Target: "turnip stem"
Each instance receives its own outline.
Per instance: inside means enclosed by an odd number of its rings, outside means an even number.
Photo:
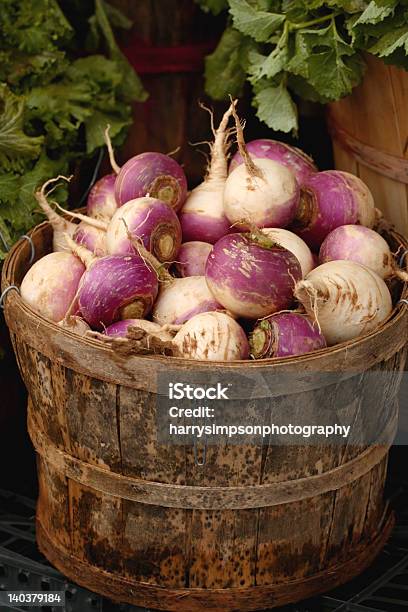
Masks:
[[[65,214],[69,215],[73,218],[80,220],[98,229],[105,231],[107,230],[109,224],[105,221],[96,219],[80,213],[76,213],[65,209],[56,202],[53,202],[59,210]]]
[[[66,233],[64,236],[67,243],[73,254],[77,256],[83,263],[87,269],[88,269],[93,262],[99,258],[94,256],[92,252],[85,247],[77,243]]]
[[[213,115],[211,110],[202,105],[201,106],[210,112],[211,119],[211,123],[214,135],[214,142],[210,145],[211,151],[211,158],[206,181],[217,180],[226,180],[228,173],[228,168],[227,153],[229,146],[229,138],[230,132],[227,128],[229,120],[237,103],[237,100],[231,102],[230,106],[224,114],[218,128],[214,131],[213,119]]]
[[[243,128],[235,108],[235,104],[232,103],[231,109],[235,121],[237,133],[237,142],[239,149],[241,155],[243,159],[248,172],[251,177],[255,176],[261,179],[264,179],[264,174],[262,170],[255,164],[248,152],[245,141],[243,132]]]
[[[136,251],[142,258],[146,262],[151,265],[157,274],[160,281],[172,283],[175,279],[171,275],[164,267],[162,263],[151,253],[146,249],[141,239],[134,236],[130,232],[125,219],[123,217],[122,220],[126,228],[127,235],[129,240]]]

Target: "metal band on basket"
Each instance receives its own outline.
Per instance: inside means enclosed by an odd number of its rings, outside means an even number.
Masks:
[[[404,251],[400,257],[399,262],[399,267],[402,268],[403,268],[405,259],[408,254],[408,249]]]
[[[27,235],[22,235],[21,238],[26,240],[29,242],[31,250],[30,261],[29,259],[29,264],[30,266],[33,262],[35,257],[35,247],[33,241],[31,237]]]
[[[3,311],[4,309],[4,301],[7,294],[13,289],[15,289],[19,294],[20,292],[20,288],[15,285],[10,285],[4,289],[0,296],[0,307]]]
[[[32,442],[37,452],[60,473],[81,484],[112,496],[155,506],[189,509],[231,510],[270,507],[302,500],[331,491],[339,490],[371,471],[387,454],[396,434],[397,426],[396,417],[390,422],[382,433],[382,440],[366,449],[362,454],[346,463],[326,472],[305,478],[253,486],[209,487],[186,485],[180,485],[144,480],[119,474],[85,462],[57,447],[38,429],[32,404],[29,401],[28,428]]]

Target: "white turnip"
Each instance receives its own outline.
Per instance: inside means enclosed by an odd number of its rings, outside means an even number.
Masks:
[[[33,264],[24,277],[20,289],[22,298],[39,314],[52,321],[59,322],[65,317],[74,299],[81,279],[85,271],[85,267],[79,258],[68,252],[53,252],[43,257]]]
[[[237,130],[237,141],[244,163],[235,168],[228,177],[225,184],[224,197],[224,212],[230,223],[238,226],[242,229],[249,229],[253,224],[260,228],[267,227],[285,227],[293,220],[299,203],[299,187],[293,172],[283,165],[270,159],[257,159],[255,163],[248,153],[243,136],[243,131],[234,107],[233,111]]]
[[[303,278],[315,267],[315,260],[313,255],[307,244],[297,235],[285,229],[279,228],[264,228],[262,232],[282,247],[286,249],[295,255],[301,265]]]
[[[53,251],[56,252],[63,251],[70,252],[70,249],[65,240],[65,233],[72,237],[77,228],[77,225],[60,216],[50,205],[47,199],[47,195],[46,190],[48,186],[62,178],[66,180],[66,177],[59,176],[49,180],[42,185],[41,189],[35,192],[35,197],[44,214],[45,214],[53,229]]]
[[[298,183],[300,185],[312,174],[318,171],[318,170],[312,159],[299,149],[282,142],[269,139],[257,139],[246,144],[249,155],[254,159],[264,158],[273,160],[287,167],[294,173]],[[231,161],[229,168],[230,173],[238,166],[245,162],[241,154],[238,150]]]
[[[306,312],[317,322],[329,346],[351,340],[357,337],[370,332],[388,317],[392,310],[392,302],[390,293],[384,281],[372,270],[355,262],[340,260],[322,264],[310,272],[305,279],[298,282],[295,288],[295,296],[304,307]]]
[[[249,359],[249,344],[244,331],[236,321],[225,313],[215,312],[208,312],[196,315],[183,325],[174,338],[174,344],[177,348],[180,356],[191,359],[210,361],[231,361]]]

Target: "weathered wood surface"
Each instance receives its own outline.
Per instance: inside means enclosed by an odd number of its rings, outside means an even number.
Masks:
[[[205,466],[196,465],[193,446],[167,446],[157,442],[156,376],[170,364],[180,374],[193,371],[239,372],[242,364],[198,364],[187,360],[156,357],[133,357],[126,363],[115,359],[111,351],[96,341],[83,339],[39,317],[12,291],[7,295],[5,312],[19,364],[32,401],[28,423],[38,452],[40,491],[37,516],[39,545],[53,563],[78,583],[122,601],[169,610],[252,610],[281,605],[327,590],[361,572],[379,551],[390,530],[389,520],[382,531],[384,515],[383,491],[386,472],[387,444],[368,447],[363,437],[351,445],[278,447],[270,440],[267,446],[237,446],[227,443],[208,447]],[[369,391],[378,405],[376,420],[379,434],[388,426],[391,440],[394,412],[385,409],[399,384],[399,372],[405,359],[408,330],[408,306],[401,304],[383,326],[363,339],[299,358],[245,364],[253,372],[279,372],[283,380],[274,387],[265,415],[274,416],[269,404],[276,401],[276,410],[294,402],[303,411],[311,410],[321,395],[330,394],[334,404],[340,397],[342,411],[354,416],[362,431],[364,419],[358,420],[362,396],[346,390],[348,381],[316,390],[309,372],[389,371],[385,392],[374,385]],[[29,263],[29,245],[25,241],[15,246],[3,269],[3,287],[20,283]],[[50,230],[45,224],[32,233],[38,258],[50,249]],[[299,372],[288,396],[283,374]],[[248,401],[248,410],[262,398]],[[395,287],[407,297],[407,288]],[[400,239],[394,234],[393,250]]]
[[[381,550],[389,537],[394,525],[392,514],[383,525],[380,532],[373,537],[370,542],[364,542],[354,549],[352,554],[345,562],[332,566],[330,571],[323,571],[306,579],[295,580],[279,585],[216,589],[197,588],[169,589],[143,583],[137,584],[120,576],[98,570],[74,557],[65,549],[56,547],[40,523],[37,523],[37,538],[41,550],[56,567],[71,577],[75,582],[112,599],[156,609],[178,612],[202,612],[210,610],[214,612],[247,612],[289,604],[332,589],[346,582],[369,566]]]
[[[358,175],[369,187],[373,194],[376,204],[401,233],[408,236],[408,121],[406,109],[408,104],[408,72],[393,66],[387,66],[382,60],[366,55],[367,69],[362,84],[353,91],[352,95],[329,105],[329,125],[332,124],[335,162],[337,168]]]
[[[185,55],[184,45],[200,45],[202,49],[202,61],[188,71],[176,71],[176,65],[171,73],[151,71],[148,60],[138,70],[149,96],[147,102],[135,104],[132,123],[127,140],[122,150],[122,161],[136,154],[146,151],[158,151],[165,153],[179,149],[173,156],[183,167],[192,184],[200,182],[205,172],[206,161],[199,149],[208,153],[208,147],[188,144],[212,140],[209,115],[199,107],[199,100],[215,107],[218,117],[227,104],[210,101],[204,92],[204,58],[216,45],[222,30],[214,19],[204,13],[197,4],[189,0],[114,0],[113,4],[124,12],[133,22],[133,28],[124,34],[117,32],[125,51],[133,46],[132,52],[138,61],[138,45],[159,48],[169,48],[182,46],[180,52]],[[169,59],[164,55],[162,63]]]

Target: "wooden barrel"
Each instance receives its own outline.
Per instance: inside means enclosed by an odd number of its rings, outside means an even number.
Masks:
[[[205,145],[198,147],[193,144],[212,140],[211,126],[208,114],[199,107],[199,100],[214,108],[214,103],[204,94],[204,57],[213,51],[225,26],[223,17],[216,19],[211,15],[205,14],[194,0],[115,0],[111,2],[132,20],[133,26],[129,32],[117,31],[123,51],[141,78],[149,96],[145,103],[135,103],[132,122],[127,140],[122,150],[121,160],[125,161],[133,155],[146,151],[159,151],[166,154],[180,147],[173,157],[183,165],[189,179],[193,184],[201,181],[205,172],[206,160],[203,152],[208,155],[209,149]],[[217,121],[225,109],[227,103],[215,103]]]
[[[203,611],[246,611],[276,607],[324,592],[354,577],[370,564],[390,535],[393,519],[382,497],[395,416],[386,404],[394,397],[407,349],[408,304],[397,300],[408,297],[407,287],[398,284],[393,314],[378,330],[349,343],[295,358],[266,360],[262,362],[208,363],[158,356],[132,356],[125,360],[117,359],[109,348],[95,339],[83,339],[37,315],[23,302],[17,290],[11,289],[5,299],[5,314],[19,365],[30,395],[29,430],[37,453],[40,489],[37,512],[37,539],[40,549],[53,564],[73,581],[115,600],[158,609],[190,612]],[[197,460],[194,445],[175,446],[157,442],[156,410],[157,376],[170,367],[182,377],[188,372],[274,374],[295,376],[294,388],[274,389],[279,400],[290,398],[302,408],[315,400],[315,391],[301,388],[307,375],[315,372],[384,371],[391,373],[387,386],[374,395],[380,412],[394,415],[383,428],[389,435],[374,445],[330,446],[222,445],[207,447],[206,463]],[[30,248],[26,241],[19,241],[12,250],[3,268],[2,290],[13,284],[18,287],[29,266]],[[37,259],[51,250],[51,228],[44,223],[32,232]],[[401,238],[392,233],[389,244],[396,250]]]
[[[367,70],[362,84],[349,96],[328,106],[328,124],[332,135],[336,168],[356,174],[367,183],[373,194],[377,205],[384,213],[386,218],[404,235],[408,234],[408,72],[389,65],[371,55],[366,55]]]

